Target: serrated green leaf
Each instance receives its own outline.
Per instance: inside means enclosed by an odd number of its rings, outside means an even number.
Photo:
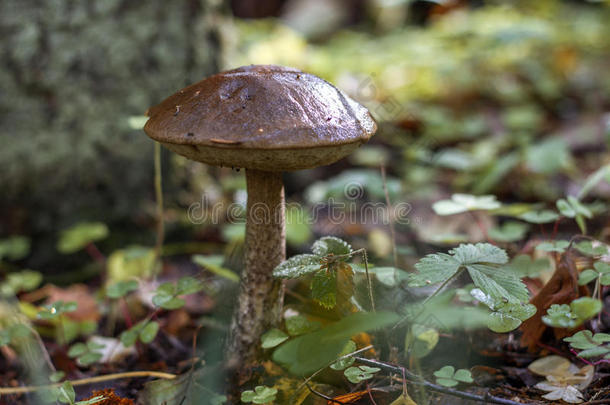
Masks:
[[[346,255],[352,252],[352,248],[351,245],[339,238],[331,236],[326,236],[321,238],[314,242],[311,249],[313,254],[322,257],[326,256],[331,254],[337,256]],[[345,258],[341,260],[346,260],[349,258]]]
[[[317,271],[312,278],[311,284],[312,298],[321,305],[326,308],[332,308],[336,305],[337,283],[337,279],[336,272],[323,269]]]
[[[320,263],[321,257],[313,254],[303,254],[294,256],[283,262],[274,269],[273,276],[277,278],[298,278],[314,272],[320,269]]]

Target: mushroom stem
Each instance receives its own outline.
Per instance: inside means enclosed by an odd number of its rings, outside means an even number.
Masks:
[[[233,316],[228,352],[231,363],[242,366],[252,364],[260,351],[260,336],[279,322],[281,315],[283,296],[283,283],[272,276],[273,269],[285,259],[285,214],[284,191],[281,173],[246,169],[246,178],[248,199],[247,204],[245,264],[245,270],[242,274],[240,286],[239,300]]]

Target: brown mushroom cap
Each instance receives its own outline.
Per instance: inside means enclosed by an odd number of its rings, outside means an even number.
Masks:
[[[158,105],[150,108],[147,114],[150,118],[144,128],[148,136],[187,158],[217,166],[226,166],[271,171],[297,170],[329,164],[344,157],[369,139],[377,129],[376,124],[366,108],[360,105],[331,84],[316,76],[295,69],[272,65],[252,65],[216,74],[175,93]]]

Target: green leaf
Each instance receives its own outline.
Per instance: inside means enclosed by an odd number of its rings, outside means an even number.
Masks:
[[[66,381],[59,387],[58,400],[63,403],[72,404],[75,402],[76,396],[74,389],[72,385],[69,381]]]
[[[150,321],[140,330],[139,335],[140,341],[146,344],[151,343],[155,338],[159,329],[159,323],[154,321]]]
[[[203,283],[199,280],[192,277],[183,277],[178,280],[177,285],[177,292],[176,290],[177,295],[188,295],[196,293],[202,290],[204,287]]]
[[[154,275],[155,263],[155,254],[154,249],[140,246],[132,246],[125,249],[121,249],[113,252],[108,258],[107,262],[108,278],[108,283],[112,284],[117,282],[134,278],[146,278]]]
[[[517,328],[521,325],[522,321],[508,314],[500,312],[494,312],[489,315],[487,324],[488,328],[494,332],[499,333],[505,333],[513,330]]]
[[[346,255],[352,252],[352,248],[351,245],[339,238],[331,236],[326,236],[321,238],[314,242],[311,249],[313,254],[322,257],[326,256],[330,254],[337,256],[342,255]],[[349,258],[345,258],[341,260],[346,260]]]
[[[107,226],[103,223],[99,222],[82,222],[61,232],[60,238],[57,245],[57,248],[60,253],[67,254],[73,253],[80,250],[89,244],[103,239],[107,237],[109,233]]]
[[[436,382],[441,385],[448,387],[452,387],[457,385],[461,382],[466,383],[472,383],[473,381],[472,376],[470,371],[465,369],[460,369],[456,371],[453,366],[445,366],[433,373],[436,378]]]
[[[273,360],[286,368],[292,373],[300,376],[325,366],[338,356],[352,336],[358,333],[377,329],[398,322],[399,316],[393,313],[379,311],[375,313],[366,313],[362,312],[349,315],[337,322],[323,328],[318,331],[299,336],[286,342],[276,349],[272,356]]]
[[[590,269],[586,269],[579,275],[578,284],[581,285],[585,285],[599,277],[599,273],[594,270]]]
[[[436,371],[433,373],[435,377],[442,378],[452,379],[455,372],[455,370],[453,366],[445,366],[440,369]]]
[[[278,265],[273,272],[273,276],[277,278],[298,278],[314,272],[320,269],[320,263],[321,257],[313,254],[303,254],[294,256]]]
[[[569,241],[564,240],[561,240],[557,241],[548,241],[540,243],[536,246],[536,250],[540,250],[548,252],[556,252],[563,253],[569,245]]]
[[[512,221],[508,221],[503,224],[499,227],[493,228],[489,230],[489,237],[495,241],[502,242],[515,242],[523,239],[527,233],[529,229],[529,225],[518,222]]]
[[[138,282],[135,280],[129,280],[127,281],[122,281],[115,283],[111,285],[106,288],[106,293],[107,297],[114,299],[120,298],[126,295],[130,292],[137,290],[139,286]]]
[[[326,308],[333,308],[336,304],[337,282],[336,271],[328,271],[325,269],[321,269],[316,272],[313,277],[311,282],[312,298],[321,305]]]
[[[66,313],[75,311],[77,308],[77,303],[72,301],[68,302],[58,301],[51,304],[44,306],[42,310],[38,314],[39,319],[48,320],[54,319],[63,314]]]
[[[239,276],[233,271],[221,266],[225,258],[221,255],[213,255],[209,256],[199,255],[192,256],[192,261],[198,265],[219,276],[227,279],[234,282],[239,282]]]
[[[565,304],[560,305],[554,304],[547,310],[547,314],[542,317],[542,321],[546,324],[553,327],[568,328],[573,328],[580,323],[576,316],[572,313],[569,305]]]
[[[356,384],[356,383],[373,378],[374,374],[380,371],[380,368],[373,367],[369,367],[364,365],[359,365],[361,366],[351,367],[347,368],[344,372],[345,377],[352,383]]]
[[[251,402],[255,404],[263,404],[270,403],[274,401],[278,392],[277,389],[264,386],[257,386],[254,391],[249,390],[242,392],[241,397],[241,401],[247,403]]]
[[[493,210],[501,207],[501,203],[497,201],[495,195],[489,195],[477,196],[466,194],[453,194],[450,200],[443,200],[434,203],[432,207],[436,214],[441,215],[451,215],[464,212],[478,210]]]
[[[352,356],[350,356],[345,358],[337,360],[337,361],[330,365],[330,368],[339,371],[343,370],[351,366],[355,362],[355,358]],[[339,353],[337,357],[341,357],[356,351],[357,347],[354,341],[350,340],[345,346],[341,352]]]
[[[519,277],[536,277],[543,271],[549,269],[551,265],[549,259],[545,257],[533,260],[529,255],[522,254],[514,257],[509,264],[505,265],[503,268]]]
[[[450,250],[448,254],[434,254],[428,255],[419,261],[415,266],[419,273],[410,277],[409,286],[421,286],[443,282],[452,277],[463,267],[467,270],[475,285],[495,299],[499,298],[520,301],[528,301],[528,293],[524,284],[513,274],[498,266],[507,262],[508,258],[505,251],[493,245],[484,243],[475,244],[462,244],[457,248]]]
[[[68,352],[68,356],[72,358],[75,358],[84,354],[88,351],[88,350],[87,346],[83,343],[77,343],[73,345],[72,345]]]
[[[610,165],[605,165],[600,168],[590,175],[585,182],[582,187],[577,197],[582,200],[590,191],[594,189],[597,184],[602,181],[610,182]]]
[[[601,311],[602,307],[602,303],[600,300],[594,299],[590,297],[581,297],[571,302],[570,307],[573,314],[575,314],[578,319],[583,322],[591,318],[596,315]]]
[[[470,371],[465,369],[460,369],[455,372],[455,373],[453,377],[455,380],[466,383],[471,383],[474,381],[473,379]]]
[[[136,329],[135,326],[121,333],[120,338],[120,339],[122,343],[125,347],[129,347],[134,345],[138,339],[138,337],[139,329]]]
[[[556,221],[560,217],[556,212],[549,210],[542,210],[540,211],[532,211],[526,212],[518,216],[518,218],[531,223],[537,224],[548,223]]]
[[[290,337],[282,331],[276,328],[275,328],[268,331],[261,336],[261,347],[265,349],[276,347],[288,339]]]
[[[562,215],[566,217],[573,218],[576,216],[576,212],[574,208],[565,200],[563,199],[559,199],[556,203],[556,205],[559,211]]]
[[[608,253],[608,249],[607,245],[603,244],[600,241],[597,246],[593,247],[592,241],[580,241],[582,242],[574,243],[574,247],[582,253],[589,256],[600,256],[604,255]]]
[[[428,355],[436,346],[439,340],[439,334],[437,330],[429,326],[418,324],[414,324],[411,330],[407,334],[405,338],[405,350],[408,350],[415,358],[422,358]]]
[[[29,254],[30,250],[30,241],[28,237],[22,236],[14,236],[9,238],[0,240],[0,260],[6,259],[11,260],[19,260],[25,257]]]
[[[309,320],[304,316],[300,315],[295,315],[297,316],[292,316],[285,319],[285,324],[287,332],[291,336],[296,336],[315,331],[320,328],[320,322],[313,322]]]

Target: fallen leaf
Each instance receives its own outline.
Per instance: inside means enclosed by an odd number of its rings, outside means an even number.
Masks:
[[[578,273],[571,253],[568,251],[563,254],[554,274],[541,290],[529,301],[536,307],[537,311],[535,315],[523,322],[520,328],[523,332],[521,339],[522,346],[527,346],[532,352],[537,346],[548,327],[542,320],[542,318],[553,304],[568,304],[579,297],[588,295],[588,291],[587,286],[578,286]],[[555,337],[559,339],[570,335],[574,332],[564,328],[554,328]]]

